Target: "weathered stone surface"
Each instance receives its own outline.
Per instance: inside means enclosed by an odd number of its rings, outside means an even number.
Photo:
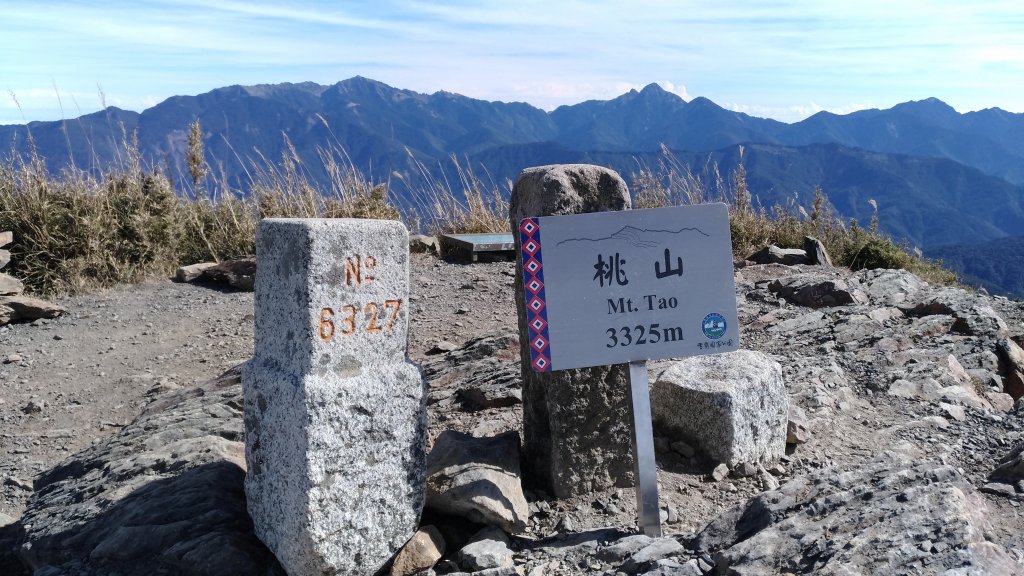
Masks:
[[[692,444],[716,461],[725,463],[731,468],[742,463],[770,463],[785,453],[789,404],[780,364],[759,352],[741,350],[736,352],[687,358],[677,362],[658,377],[651,389],[652,416],[656,429],[662,430],[663,434]]]
[[[27,566],[23,563],[18,553],[23,536],[23,530],[21,524],[7,515],[0,514],[0,565],[3,569],[5,576],[30,576],[31,572]]]
[[[486,527],[472,537],[467,545],[458,551],[457,557],[459,564],[465,569],[477,571],[499,568],[511,567],[513,563],[513,554],[509,546],[510,542],[508,536],[500,529],[493,527]]]
[[[868,303],[868,297],[858,286],[838,277],[829,277],[816,274],[802,274],[771,282],[767,288],[793,304],[813,308],[817,308]]]
[[[424,376],[431,385],[429,404],[433,404],[445,400],[458,402],[463,409],[473,411],[512,406],[522,404],[521,375],[518,362],[519,354],[519,337],[512,333],[471,339],[462,348],[456,347],[442,355],[434,355],[421,364]]]
[[[411,576],[419,572],[433,567],[441,558],[445,551],[445,542],[437,528],[430,524],[419,529],[401,549],[393,562],[390,572],[390,576]]]
[[[520,480],[518,432],[510,432],[493,437],[479,438],[452,431],[445,431],[437,439],[427,461],[427,507],[445,514],[460,516],[479,523],[494,525],[510,533],[522,532],[526,527],[529,511]]]
[[[671,537],[665,537],[656,539],[633,554],[621,565],[620,570],[630,573],[634,573],[651,566],[656,562],[683,551],[683,545]]]
[[[1003,388],[1004,392],[1010,395],[1015,401],[1024,396],[1024,351],[1017,345],[1015,341],[1007,337],[999,339],[997,344],[1000,354],[1005,364],[1005,369],[1003,379]]]
[[[807,256],[807,263],[813,265],[818,265],[830,268],[833,267],[832,261],[823,243],[817,238],[809,236],[804,236],[804,251]]]
[[[13,295],[21,294],[24,290],[24,286],[21,281],[7,274],[0,273],[0,296]]]
[[[990,480],[1011,484],[1016,484],[1024,479],[1024,443],[1020,443],[1015,446],[1006,456],[1002,458],[998,466],[989,476]]]
[[[988,391],[985,395],[986,400],[989,402],[994,409],[1000,412],[1008,412],[1014,408],[1014,401],[1013,397],[1005,393]]]
[[[621,538],[598,551],[595,556],[598,560],[611,563],[618,563],[623,561],[650,544],[656,540],[649,536],[641,534],[637,534]]]
[[[764,493],[722,514],[705,528],[693,542],[698,551],[714,554],[716,573],[735,574],[819,573],[840,574],[951,573],[962,574],[1018,574],[1020,567],[1004,548],[986,540],[984,534],[990,526],[986,516],[989,512],[985,502],[952,466],[920,461],[920,454],[885,453],[848,471],[827,468],[795,479],[770,492]],[[920,543],[926,539],[931,543],[925,550]]]
[[[203,272],[218,265],[216,262],[203,262],[179,267],[175,273],[174,280],[178,282],[191,282],[203,276]]]
[[[34,493],[21,520],[25,530],[20,556],[38,574],[69,574],[96,576],[114,574],[148,576],[163,573],[190,574],[285,574],[274,558],[253,533],[243,490],[245,467],[242,433],[240,372],[237,368],[199,387],[180,391],[151,403],[136,421],[36,478]]]
[[[256,257],[244,259],[225,261],[204,269],[198,279],[204,281],[225,286],[242,291],[254,291],[257,265]]]
[[[440,244],[437,238],[433,236],[419,235],[410,235],[409,242],[409,248],[412,253],[427,253],[436,255],[440,253]]]
[[[373,574],[391,558],[415,532],[424,501],[426,416],[424,383],[417,368],[406,361],[408,274],[407,230],[397,221],[329,219],[268,219],[261,222],[256,242],[260,270],[255,289],[255,354],[244,371],[247,476],[244,485],[256,532],[292,575],[333,573]]]
[[[4,267],[10,262],[11,258],[11,252],[7,250],[0,249],[0,268]]]
[[[4,247],[13,242],[13,231],[2,231],[0,234],[0,247]]]
[[[615,486],[631,486],[633,481],[628,402],[628,364],[544,373],[534,372],[530,365],[521,263],[518,263],[515,286],[519,325],[523,382],[523,463],[525,480],[560,498]],[[530,217],[622,210],[630,208],[630,197],[625,182],[613,171],[592,165],[554,165],[526,169],[520,173],[510,198],[510,220],[513,230],[517,230],[521,218]],[[520,236],[513,233],[517,253],[520,248]]]
[[[1016,490],[1012,485],[1000,483],[988,483],[979,487],[979,491],[985,493],[997,496],[1006,497],[1012,497],[1016,496]]]
[[[952,316],[954,321],[951,331],[964,335],[997,337],[1007,335],[1008,328],[1005,322],[994,309],[981,298],[962,289],[947,287],[933,291],[921,300],[900,306],[909,316],[924,316],[940,314]]]
[[[0,326],[10,323],[14,317],[14,310],[7,306],[0,304]]]
[[[857,271],[853,276],[860,279],[863,287],[870,299],[871,303],[877,306],[899,306],[908,304],[916,301],[922,292],[928,290],[928,284],[910,272],[903,270],[874,269]]]
[[[747,257],[747,259],[758,264],[772,264],[795,265],[808,263],[808,254],[802,249],[785,249],[772,245],[763,248]]]
[[[0,296],[0,306],[5,306],[13,310],[11,320],[15,321],[19,320],[26,321],[34,320],[42,318],[52,319],[60,316],[66,311],[62,306],[40,299],[21,295],[8,295],[6,296]]]
[[[786,444],[803,444],[807,442],[810,436],[808,421],[803,409],[796,405],[791,404],[789,408],[787,424],[786,439]]]

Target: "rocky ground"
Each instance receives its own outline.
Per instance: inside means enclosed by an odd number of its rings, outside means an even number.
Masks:
[[[627,536],[637,531],[634,494],[628,487],[562,500],[527,491],[530,516],[524,531],[509,542],[513,566],[490,573],[564,574],[831,573],[840,565],[861,573],[1024,573],[1024,483],[994,482],[988,477],[1013,447],[1024,442],[1024,409],[1001,393],[1008,368],[999,341],[1024,335],[1024,304],[931,287],[902,272],[830,272],[811,266],[755,265],[736,270],[743,347],[765,352],[782,364],[791,404],[803,409],[807,439],[765,472],[713,477],[714,463],[659,434],[657,440],[664,539]],[[237,461],[241,432],[236,375],[209,382],[252,354],[252,294],[166,281],[156,281],[57,301],[69,311],[63,318],[0,327],[0,526],[0,560],[18,575],[10,548],[15,545],[47,574],[89,572],[82,558],[131,560],[129,534],[109,535],[97,520],[88,521],[96,539],[67,528],[102,509],[89,499],[137,488],[140,474],[172,483],[174,496],[160,501],[160,486],[149,489],[153,501],[202,515],[194,500],[182,501],[184,474],[173,475],[179,455],[156,451],[160,443],[216,436],[224,442],[186,443],[189,451],[206,451],[187,466],[196,475],[216,473],[221,462]],[[518,429],[522,417],[511,261],[459,264],[417,254],[412,259],[409,357],[422,364],[429,383],[430,446],[445,429],[487,436]],[[185,552],[164,540],[161,551],[182,573],[210,536],[175,532],[164,536],[193,543]],[[232,520],[216,530],[256,566],[265,552],[244,535],[247,525]],[[220,481],[227,501],[238,505],[240,479],[235,468]],[[435,570],[442,573],[467,569],[452,550]],[[181,424],[201,412],[210,429],[198,435]],[[145,524],[131,508],[104,510],[107,518],[135,518],[133,526]],[[158,440],[155,430],[179,430]]]

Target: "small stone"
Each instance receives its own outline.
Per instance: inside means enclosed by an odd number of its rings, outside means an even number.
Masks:
[[[683,546],[673,538],[669,537],[654,539],[650,544],[635,553],[626,560],[622,565],[621,569],[628,573],[636,572],[639,568],[683,551]]]
[[[459,564],[465,569],[477,571],[498,568],[511,567],[513,563],[513,554],[509,546],[509,538],[501,529],[493,527],[486,527],[472,536],[468,544],[458,551],[457,556]]]
[[[180,267],[176,271],[174,278],[175,281],[183,283],[192,282],[202,276],[204,270],[217,266],[217,262],[203,262]]]
[[[685,442],[681,441],[672,442],[670,446],[672,450],[687,458],[692,458],[696,452],[694,448]]]
[[[755,475],[758,471],[758,467],[752,463],[744,462],[735,467],[731,470],[734,475],[738,477],[749,477]]]
[[[560,532],[567,533],[574,532],[576,528],[575,524],[570,516],[564,515],[560,520],[556,528]]]
[[[676,524],[680,522],[680,518],[676,509],[674,506],[667,506],[667,517],[665,521],[669,524]]]
[[[430,349],[425,353],[428,355],[435,355],[454,351],[460,348],[457,345],[447,341],[441,341],[436,344]]]
[[[966,416],[965,411],[963,407],[950,404],[946,403],[939,403],[940,407],[951,417],[956,421],[961,422],[965,420]]]
[[[773,491],[778,489],[780,485],[779,481],[767,470],[762,467],[759,471],[759,478],[761,485],[763,491]]]
[[[410,235],[409,242],[409,246],[410,252],[417,253],[427,253],[437,255],[440,251],[440,245],[438,240],[435,236],[415,235]]]
[[[999,496],[1011,497],[1015,496],[1016,491],[1012,485],[997,483],[988,483],[978,488],[981,492]]]
[[[443,555],[445,550],[445,542],[437,527],[427,525],[419,529],[398,553],[394,561],[390,572],[391,576],[410,576],[419,572],[433,567]]]
[[[1004,413],[1012,410],[1014,406],[1014,400],[1012,396],[1003,392],[996,392],[990,391],[985,393],[985,398],[987,399],[994,409]]]
[[[711,474],[711,478],[716,482],[720,482],[728,477],[729,472],[729,468],[724,462],[715,467]]]
[[[18,354],[9,354],[4,360],[4,364],[12,364],[19,363],[23,362],[23,357]]]
[[[37,414],[42,412],[45,406],[44,402],[40,400],[39,402],[33,401],[28,402],[22,409],[22,412],[26,414]]]
[[[24,286],[21,281],[7,274],[0,273],[0,295],[16,295],[21,294],[24,290]]]

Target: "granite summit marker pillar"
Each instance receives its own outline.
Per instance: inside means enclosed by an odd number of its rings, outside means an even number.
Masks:
[[[536,372],[531,366],[529,316],[525,306],[522,263],[519,262],[515,287],[521,347],[523,386],[523,464],[525,481],[548,491],[558,498],[616,487],[629,487],[634,485],[629,410],[629,364],[618,364],[545,373]],[[631,207],[627,185],[616,172],[600,166],[577,164],[544,166],[525,169],[519,174],[510,199],[510,219],[512,231],[518,231],[522,218],[626,210]],[[520,252],[522,245],[520,234],[514,233],[516,253]]]
[[[257,275],[255,289],[255,353],[243,375],[247,471],[244,489],[257,536],[270,548],[290,575],[373,574],[414,534],[425,499],[425,386],[418,368],[407,361],[408,234],[401,222],[345,219],[265,219],[257,232]]]

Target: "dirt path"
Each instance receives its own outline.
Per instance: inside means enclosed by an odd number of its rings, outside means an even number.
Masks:
[[[222,291],[208,287],[154,280],[135,286],[119,287],[91,295],[53,299],[69,310],[63,318],[0,327],[0,513],[19,518],[29,496],[32,477],[133,420],[152,393],[204,381],[249,358],[253,349],[253,294]],[[511,262],[453,264],[417,254],[412,258],[410,356],[421,360],[426,351],[445,340],[458,344],[473,336],[493,331],[495,325],[514,326],[515,311],[512,296],[513,268]]]

